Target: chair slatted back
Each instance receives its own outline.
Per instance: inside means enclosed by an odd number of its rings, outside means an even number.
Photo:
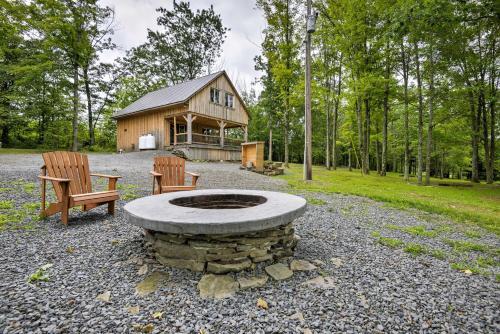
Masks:
[[[69,179],[71,180],[69,187],[70,195],[73,195],[92,192],[92,188],[88,160],[87,155],[74,152],[58,151],[53,152],[47,152],[42,154],[45,165],[47,175],[51,177]],[[62,191],[60,185],[56,182],[52,182],[54,190],[59,200],[62,200]]]
[[[185,166],[185,160],[181,158],[177,157],[155,157],[153,167],[154,171],[163,175],[162,180],[162,186],[184,186]]]

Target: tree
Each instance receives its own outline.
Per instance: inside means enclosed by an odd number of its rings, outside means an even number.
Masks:
[[[222,23],[220,16],[214,12],[213,6],[193,12],[188,1],[173,1],[173,9],[171,10],[161,7],[156,10],[160,15],[157,19],[157,24],[161,31],[148,30],[147,42],[129,51],[125,63],[130,76],[144,77],[152,86],[178,83],[187,80],[194,79],[204,72],[211,72],[212,66],[219,57],[228,29]]]
[[[294,87],[299,80],[300,68],[300,64],[297,57],[297,51],[300,45],[298,41],[297,32],[294,25],[298,15],[298,5],[292,0],[278,1],[280,0],[257,0],[257,4],[263,11],[268,24],[265,33],[267,37],[267,41],[272,41],[276,44],[271,48],[267,42],[263,44],[264,53],[270,65],[270,68],[279,90],[280,99],[283,103],[280,113],[282,117],[284,146],[284,165],[288,168],[289,158],[290,124],[292,111],[291,100]]]

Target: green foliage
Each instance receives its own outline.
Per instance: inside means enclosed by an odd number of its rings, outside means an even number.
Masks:
[[[129,201],[140,197],[140,196],[137,191],[138,187],[137,185],[136,185],[120,183],[117,185],[117,189],[121,191],[121,199],[127,201]]]
[[[306,199],[309,204],[316,205],[320,206],[328,204],[327,203],[327,202],[321,199],[312,197],[307,197]]]
[[[496,267],[500,266],[500,261],[498,261],[495,257],[489,256],[480,256],[476,258],[476,262],[479,267],[484,268],[492,267]]]
[[[472,264],[465,262],[461,261],[463,262],[456,262],[451,264],[451,268],[455,270],[461,271],[465,271],[469,270],[472,274],[480,274],[481,272],[481,270],[477,267]]]
[[[193,11],[190,7],[190,3],[185,1],[174,1],[172,10],[160,7],[155,10],[160,14],[157,19],[158,31],[148,30],[147,42],[130,50],[125,58],[119,61],[126,70],[126,76],[121,79],[122,88],[120,90],[119,106],[124,107],[142,95],[149,91],[166,85],[174,84],[193,79],[200,75],[206,70],[212,67],[220,55],[228,29],[223,25],[220,15],[216,14],[212,5],[207,9]]]
[[[389,224],[388,223],[385,227],[390,229],[397,230],[413,235],[424,237],[429,237],[433,238],[440,234],[440,233],[444,231],[445,230],[440,228],[436,229],[427,229],[426,226],[422,225],[413,226],[409,227],[403,227],[395,225]]]
[[[379,243],[382,245],[392,248],[399,248],[404,245],[404,242],[400,240],[395,238],[383,237],[379,237],[378,242]]]
[[[479,238],[483,235],[482,234],[480,231],[476,230],[469,229],[465,231],[464,232],[464,233],[467,237],[472,238]]]
[[[448,239],[443,239],[443,242],[453,248],[454,251],[461,252],[468,252],[472,251],[481,252],[487,252],[488,250],[488,246],[482,244],[470,242],[471,241],[464,241]]]
[[[0,201],[0,210],[5,210],[12,209],[13,207],[13,201],[11,200],[3,200],[5,201]]]
[[[310,182],[302,182],[302,165],[291,165],[286,174],[278,177],[287,181],[290,187],[295,190],[328,193],[338,193],[368,197],[378,201],[385,202],[396,208],[414,208],[424,211],[444,215],[458,222],[472,223],[500,235],[500,220],[498,214],[499,199],[497,185],[475,184],[471,187],[439,187],[439,179],[431,179],[431,187],[419,187],[414,183],[407,183],[401,182],[402,177],[396,173],[389,173],[384,178],[377,175],[361,175],[358,170],[350,172],[345,169],[338,169],[334,171],[330,171],[318,166],[313,167],[314,180]],[[444,225],[436,231],[443,231],[448,227]]]
[[[436,249],[429,251],[429,255],[433,257],[441,260],[445,260],[447,256],[445,252],[441,250],[437,249]]]
[[[30,283],[34,283],[40,281],[49,281],[50,276],[49,275],[47,271],[48,271],[48,269],[52,267],[52,264],[48,264],[44,265],[39,268],[32,274],[28,277],[28,282]]]
[[[406,244],[403,250],[408,253],[413,254],[411,255],[417,256],[422,255],[427,253],[427,248],[423,245],[417,243],[413,243],[411,242]]]

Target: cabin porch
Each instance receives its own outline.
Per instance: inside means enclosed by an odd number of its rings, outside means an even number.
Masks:
[[[207,117],[207,116],[188,112],[180,115],[174,115],[165,119],[166,124],[165,143],[165,149],[178,149],[184,151],[191,159],[208,160],[239,160],[241,157],[241,143],[246,142],[248,137],[247,125],[239,123]]]

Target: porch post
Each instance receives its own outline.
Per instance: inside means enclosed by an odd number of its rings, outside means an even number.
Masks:
[[[187,142],[188,144],[192,144],[192,115],[193,114],[189,113],[187,115]]]
[[[248,142],[248,126],[244,126],[244,142]]]
[[[177,135],[176,120],[176,116],[174,116],[174,146],[177,145]]]
[[[218,122],[218,123],[220,127],[220,146],[223,147],[224,147],[224,130],[226,125],[227,124],[223,121]]]

